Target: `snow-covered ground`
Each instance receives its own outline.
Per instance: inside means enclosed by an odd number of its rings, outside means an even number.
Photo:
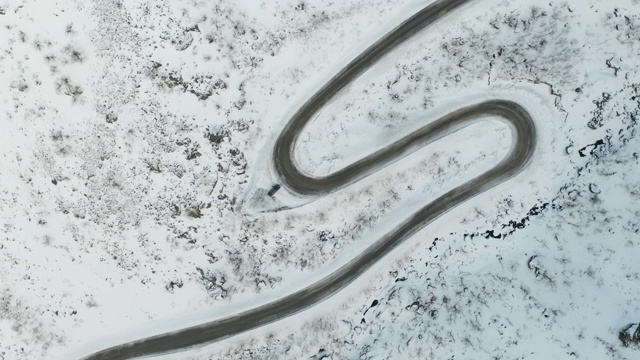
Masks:
[[[512,143],[507,127],[489,118],[417,152],[357,184],[320,199],[296,199],[279,192],[274,202],[255,207],[250,196],[276,181],[270,170],[271,147],[289,115],[349,59],[426,3],[412,0],[278,1],[50,1],[0,0],[0,233],[0,360],[75,358],[110,345],[209,320],[277,298],[326,274],[427,202],[497,163]],[[164,358],[378,359],[382,358],[633,359],[640,356],[639,347],[618,337],[629,324],[640,322],[640,249],[640,177],[637,121],[640,117],[640,4],[635,0],[557,2],[476,0],[438,22],[385,57],[323,109],[302,138],[295,155],[305,170],[318,175],[330,173],[452,109],[491,98],[507,98],[521,103],[535,116],[540,140],[532,165],[516,178],[461,205],[419,233],[340,294],[304,313],[229,340]],[[265,207],[295,206],[279,212],[258,212]]]

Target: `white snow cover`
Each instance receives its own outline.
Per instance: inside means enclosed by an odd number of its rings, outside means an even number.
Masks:
[[[322,198],[298,198],[281,190],[273,200],[258,196],[277,181],[270,163],[272,144],[291,114],[334,73],[375,40],[429,2],[404,0],[144,1],[68,1],[0,0],[0,225],[0,359],[74,359],[112,345],[214,319],[282,297],[331,272],[421,206],[497,163],[512,144],[508,129],[495,119],[486,119],[417,152],[354,185]],[[450,14],[383,58],[326,106],[308,127],[295,153],[303,169],[317,175],[330,173],[451,110],[487,99],[502,98],[518,101],[534,115],[540,135],[532,165],[515,178],[457,207],[414,236],[341,293],[298,315],[215,344],[161,356],[168,359],[484,359],[634,359],[640,356],[638,344],[620,342],[620,331],[640,320],[640,236],[640,177],[637,121],[640,117],[640,3],[636,0],[554,2],[477,0]]]

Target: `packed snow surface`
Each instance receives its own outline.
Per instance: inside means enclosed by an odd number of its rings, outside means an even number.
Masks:
[[[426,147],[350,187],[322,198],[298,198],[283,191],[257,202],[255,194],[269,189],[277,180],[269,163],[275,138],[297,108],[354,56],[429,2],[410,0],[142,1],[68,1],[0,0],[0,209],[0,360],[74,359],[109,346],[211,320],[282,297],[326,275],[426,203],[496,164],[512,145],[509,129],[491,117]],[[314,308],[274,324],[208,346],[159,357],[170,359],[400,359],[418,358],[441,359],[638,359],[640,338],[633,342],[631,330],[640,322],[640,174],[637,129],[640,116],[640,3],[636,0],[587,1],[477,0],[446,16],[380,60],[319,112],[297,145],[295,157],[305,171],[319,176],[331,173],[452,110],[488,99],[508,99],[523,104],[535,117],[540,142],[531,165],[517,177],[457,207],[420,232],[342,292]]]

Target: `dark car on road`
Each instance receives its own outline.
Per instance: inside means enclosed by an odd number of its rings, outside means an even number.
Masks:
[[[279,184],[274,184],[270,190],[269,190],[268,194],[269,196],[273,196],[281,187],[281,185]]]

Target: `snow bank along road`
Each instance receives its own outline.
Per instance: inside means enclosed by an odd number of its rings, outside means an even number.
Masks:
[[[496,166],[468,182],[444,194],[418,211],[390,232],[383,236],[358,256],[316,283],[278,300],[222,319],[116,346],[90,355],[85,359],[123,359],[175,351],[192,346],[220,340],[275,321],[299,312],[331,296],[346,286],[398,245],[447,211],[474,196],[505,181],[521,171],[528,163],[534,151],[536,142],[536,129],[530,116],[524,108],[512,101],[496,100],[479,103],[452,112],[412,133],[404,138],[336,172],[324,177],[312,177],[300,171],[294,162],[293,151],[299,135],[314,114],[340,90],[386,53],[418,31],[469,0],[441,0],[429,5],[386,35],[358,56],[335,76],[300,108],[283,130],[276,142],[273,161],[282,182],[291,191],[306,195],[324,195],[356,182],[414,151],[432,142],[466,126],[484,116],[496,117],[509,124],[513,135],[513,144],[507,156]]]

